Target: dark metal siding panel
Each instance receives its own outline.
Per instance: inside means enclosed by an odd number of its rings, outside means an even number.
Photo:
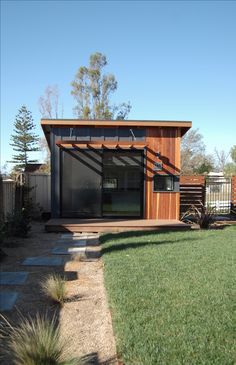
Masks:
[[[114,127],[98,128],[92,127],[88,127],[75,127],[53,128],[53,133],[62,140],[106,140],[135,141],[133,140],[140,141],[145,140],[146,132],[146,128],[140,128],[120,127],[122,128]]]
[[[104,128],[104,139],[107,140],[118,140],[118,133],[117,128]]]
[[[55,139],[58,137],[56,128],[53,128],[50,136],[51,150],[51,210],[52,218],[59,218],[60,216],[60,151],[58,147],[57,147],[55,143]]]

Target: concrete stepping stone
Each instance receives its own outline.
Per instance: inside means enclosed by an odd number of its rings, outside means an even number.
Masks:
[[[52,251],[53,254],[62,255],[69,255],[79,253],[85,253],[86,248],[84,247],[55,247]]]
[[[87,239],[87,237],[78,237],[74,236],[76,237],[70,236],[72,237],[62,238],[58,239],[61,241],[67,241],[65,242],[74,241],[83,241]]]
[[[26,258],[23,262],[22,265],[27,266],[59,266],[64,264],[64,260],[62,258],[58,257],[28,257],[30,258]]]
[[[57,242],[57,243],[64,244],[69,244],[73,246],[80,247],[85,247],[86,245],[86,240],[67,240],[69,241],[65,240],[60,240],[58,241]]]
[[[14,291],[4,291],[0,292],[0,311],[8,311],[12,309],[15,304],[16,301],[18,296],[18,293]]]
[[[0,285],[20,285],[24,284],[28,276],[28,272],[0,272]]]
[[[77,239],[81,237],[82,239],[85,235],[80,233],[64,233],[66,234],[61,234],[61,238],[67,238],[76,237]],[[86,237],[87,235],[86,233]]]

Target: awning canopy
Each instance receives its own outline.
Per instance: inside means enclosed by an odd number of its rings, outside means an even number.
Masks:
[[[89,149],[87,148],[94,149],[143,149],[147,147],[148,145],[149,144],[144,141],[129,141],[131,142],[125,141],[86,141],[80,140],[82,141],[58,140],[60,141],[56,141],[56,145],[61,148],[68,149],[74,148],[83,149]]]

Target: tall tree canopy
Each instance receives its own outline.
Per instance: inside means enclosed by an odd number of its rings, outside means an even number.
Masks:
[[[236,145],[235,145],[231,148],[230,152],[230,156],[232,160],[232,162],[229,162],[224,165],[224,171],[225,175],[229,176],[236,175]]]
[[[130,103],[122,103],[118,106],[111,103],[110,97],[117,89],[117,82],[113,74],[104,74],[103,69],[107,64],[106,56],[98,52],[91,55],[89,61],[89,67],[83,66],[79,68],[74,80],[72,83],[72,89],[71,93],[74,97],[77,103],[74,109],[76,117],[80,119],[126,119],[131,109]]]
[[[43,119],[44,118],[55,119],[59,118],[63,118],[63,105],[62,108],[61,113],[59,113],[59,93],[58,86],[56,85],[48,85],[45,90],[43,95],[39,98],[38,102],[39,106],[39,111]],[[61,114],[60,116],[58,115]]]
[[[192,129],[186,133],[182,139],[181,144],[181,173],[186,175],[193,174],[202,174],[210,172],[214,167],[214,160],[212,156],[205,153],[205,145],[203,140],[203,136],[199,133],[198,129]]]
[[[34,132],[35,127],[32,116],[31,112],[27,110],[26,106],[24,104],[19,110],[18,114],[16,116],[14,124],[14,134],[12,134],[11,139],[12,143],[9,145],[13,146],[13,150],[19,153],[13,155],[11,163],[15,163],[15,170],[23,170],[27,163],[33,163],[38,161],[36,160],[29,160],[29,152],[38,151],[39,149],[37,144],[38,142],[38,136]]]

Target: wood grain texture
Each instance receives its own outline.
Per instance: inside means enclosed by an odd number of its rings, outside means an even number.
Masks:
[[[234,211],[236,211],[236,176],[232,176],[231,183],[232,184],[231,187],[231,209]]]
[[[139,230],[145,231],[172,230],[189,230],[190,226],[180,221],[175,219],[157,220],[153,220],[139,219],[137,220],[131,219],[84,219],[62,218],[64,219],[51,219],[45,224],[46,231],[51,232],[93,232],[97,233],[104,232],[112,232],[135,231]]]
[[[145,219],[179,219],[179,208],[180,194],[177,192],[153,192],[153,176],[156,172],[154,170],[154,162],[162,162],[163,166],[162,171],[158,171],[158,174],[162,175],[169,174],[179,175],[180,171],[180,144],[181,132],[179,128],[153,128],[151,127],[147,129],[146,141],[148,145],[146,152],[146,194]],[[160,157],[156,156],[159,151]]]

